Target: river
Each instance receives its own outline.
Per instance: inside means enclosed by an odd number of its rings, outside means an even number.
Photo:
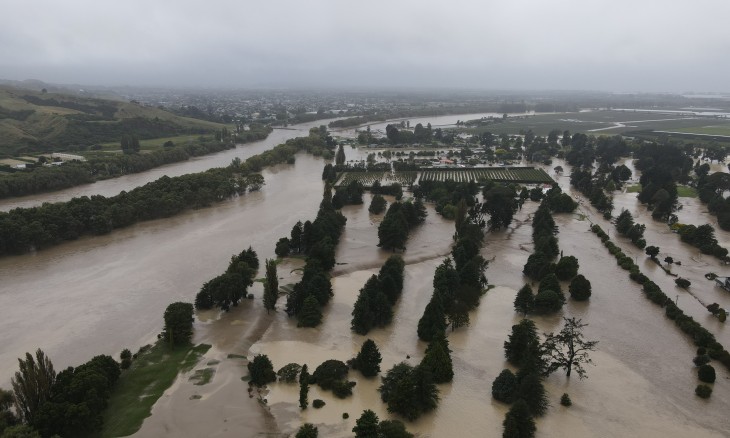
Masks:
[[[161,329],[163,309],[174,300],[191,301],[202,284],[225,269],[230,255],[252,245],[261,259],[273,256],[274,243],[297,221],[314,218],[321,195],[322,160],[300,153],[294,165],[280,165],[262,171],[267,183],[261,191],[172,218],[141,223],[104,236],[82,238],[35,254],[0,259],[0,305],[4,310],[0,326],[0,385],[7,388],[19,356],[42,347],[58,369],[84,361],[97,354],[117,355],[125,346],[133,350],[153,340]],[[588,222],[563,214],[557,219],[561,249],[580,258],[581,270],[593,283],[594,296],[588,304],[569,302],[564,314],[581,317],[590,325],[586,336],[600,341],[587,381],[569,381],[556,374],[547,381],[552,408],[538,423],[539,437],[627,436],[674,437],[696,436],[719,437],[730,428],[725,412],[730,408],[730,389],[724,369],[717,365],[718,381],[709,403],[696,398],[693,393],[697,380],[691,362],[694,348],[660,310],[644,298],[588,228]],[[375,247],[378,218],[367,213],[368,196],[365,205],[344,208],[348,221],[338,250],[334,281],[335,297],[325,310],[325,321],[319,329],[301,329],[281,311],[267,317],[261,306],[259,283],[251,289],[257,297],[218,319],[206,312],[196,323],[196,340],[214,343],[204,360],[221,360],[212,383],[198,388],[182,377],[162,397],[137,436],[251,436],[266,431],[293,432],[302,421],[315,421],[326,436],[347,436],[364,406],[374,409],[382,419],[389,417],[376,392],[377,382],[350,375],[357,383],[353,397],[341,402],[314,389],[310,394],[328,401],[324,409],[299,413],[295,388],[276,384],[267,395],[270,414],[248,396],[240,377],[247,373],[241,361],[225,360],[229,353],[263,352],[271,356],[276,369],[289,362],[310,363],[310,371],[324,359],[352,357],[365,338],[349,332],[350,313],[357,291],[389,254]],[[452,436],[456,429],[464,436],[499,436],[506,407],[490,399],[491,382],[505,366],[502,349],[511,325],[520,320],[511,307],[515,292],[524,282],[521,271],[531,246],[529,218],[536,205],[528,202],[509,230],[489,235],[482,254],[492,261],[486,275],[495,286],[472,315],[472,326],[449,334],[456,374],[453,384],[440,386],[442,401],[438,410],[407,426],[422,436]],[[402,360],[418,363],[426,345],[416,339],[415,326],[431,293],[432,272],[449,249],[454,226],[430,209],[427,223],[413,232],[408,243],[405,290],[392,325],[371,333],[383,352],[383,370]],[[305,132],[317,122],[292,130],[277,130],[265,141],[143,173],[58,192],[13,201],[20,206],[95,194],[113,195],[164,175],[178,175],[228,163],[235,156],[247,157]],[[689,250],[682,244],[668,244],[669,236],[631,204],[641,221],[648,224],[647,241],[658,240],[685,262]],[[728,344],[724,326],[714,325],[685,294],[679,304]],[[559,317],[536,317],[541,332],[558,330]],[[297,279],[288,264],[278,267],[282,285]],[[569,392],[575,405],[568,410],[557,404],[562,392]],[[686,268],[694,283],[702,268],[689,263]],[[704,298],[721,297],[717,291],[697,292]],[[629,206],[631,197],[627,196],[616,203]],[[440,118],[430,118],[433,125],[449,122]],[[342,420],[341,413],[349,412],[350,420]],[[700,207],[692,210],[705,219]],[[600,220],[586,207],[592,220]]]

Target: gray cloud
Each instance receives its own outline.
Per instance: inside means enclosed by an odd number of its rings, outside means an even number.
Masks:
[[[170,1],[4,0],[5,21],[0,30],[0,76],[11,79],[35,78],[55,82],[120,85],[162,85],[220,87],[295,86],[375,87],[384,86],[550,89],[590,89],[624,91],[729,90],[730,55],[730,2],[707,0],[668,2],[664,0],[612,0],[421,1],[401,0],[358,2],[338,0],[202,1],[182,0]]]

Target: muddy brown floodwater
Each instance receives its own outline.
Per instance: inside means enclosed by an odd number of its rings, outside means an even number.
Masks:
[[[19,356],[40,346],[47,352],[58,369],[81,362],[97,354],[112,354],[153,341],[161,328],[163,308],[175,300],[191,301],[203,282],[225,269],[230,255],[252,244],[261,259],[272,257],[275,240],[288,234],[294,222],[313,218],[321,198],[323,161],[300,153],[294,165],[282,165],[263,171],[267,183],[260,192],[168,219],[143,223],[105,236],[82,239],[34,254],[0,260],[0,306],[5,310],[0,325],[0,384],[6,388]],[[307,363],[312,370],[326,359],[351,359],[366,338],[350,332],[351,309],[361,287],[391,253],[376,248],[379,217],[368,214],[369,194],[364,205],[343,208],[348,221],[338,249],[333,281],[335,297],[325,309],[323,325],[315,329],[301,329],[281,310],[286,299],[280,298],[278,311],[269,315],[262,309],[260,283],[252,287],[255,298],[224,314],[200,312],[195,324],[195,341],[214,345],[195,368],[213,368],[213,381],[198,387],[184,373],[161,398],[136,436],[214,437],[287,436],[306,421],[317,424],[322,436],[348,436],[363,408],[373,409],[381,419],[391,418],[377,393],[378,379],[366,379],[352,371],[349,378],[357,382],[353,396],[341,401],[312,387],[308,398],[326,400],[325,408],[298,410],[298,386],[278,383],[261,392],[248,392],[246,360],[256,353],[268,354],[277,370],[289,362]],[[696,347],[646,298],[589,230],[589,220],[610,228],[584,201],[580,214],[556,215],[561,250],[580,259],[581,272],[594,284],[590,303],[568,302],[561,315],[580,317],[588,324],[585,337],[599,341],[586,381],[554,374],[546,380],[551,406],[546,416],[538,420],[538,437],[723,437],[729,429],[730,389],[727,370],[717,365],[718,379],[708,402],[693,395],[698,381],[692,362]],[[521,270],[532,248],[530,218],[537,205],[528,201],[508,230],[488,234],[482,253],[491,262],[486,274],[493,287],[471,315],[471,326],[449,333],[455,372],[453,383],[439,386],[441,401],[437,410],[406,426],[420,437],[500,437],[506,406],[491,399],[491,383],[504,367],[503,343],[519,318],[512,305],[516,291],[525,283]],[[431,294],[434,269],[450,251],[454,224],[439,217],[430,206],[426,223],[412,232],[406,253],[405,287],[391,326],[369,333],[382,351],[384,371],[403,359],[417,365],[427,345],[417,340],[416,325]],[[632,195],[616,195],[616,205],[631,208],[637,221],[647,224],[646,239],[684,263],[671,269],[692,281],[691,294],[674,288],[673,278],[639,260],[642,269],[670,295],[679,295],[679,305],[730,347],[727,330],[705,311],[698,299],[730,307],[729,297],[701,277],[707,270],[721,274],[728,270],[684,244],[662,224],[654,223]],[[713,220],[696,201],[686,200],[679,220],[699,224]],[[301,260],[290,260],[278,266],[281,285],[296,282]],[[560,315],[533,318],[542,332],[559,330]],[[570,394],[574,406],[565,409],[558,402],[564,391]],[[644,254],[617,238],[624,251],[639,258]],[[717,231],[722,244],[728,242],[727,233]],[[558,178],[566,190],[568,178]]]

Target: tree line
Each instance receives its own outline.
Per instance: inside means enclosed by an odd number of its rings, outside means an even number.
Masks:
[[[317,215],[314,221],[298,222],[291,231],[290,238],[284,237],[277,242],[275,251],[278,256],[282,257],[293,253],[305,255],[306,259],[301,281],[297,283],[287,295],[286,312],[291,316],[297,316],[299,327],[314,327],[320,324],[322,316],[321,307],[325,306],[333,295],[330,279],[329,272],[335,265],[335,249],[346,223],[346,218],[333,206],[331,188],[326,185]]]
[[[270,150],[251,157],[245,161],[236,158],[227,168],[216,168],[203,172],[173,177],[166,176],[145,185],[109,198],[99,195],[75,198],[69,201],[28,208],[19,208],[6,212],[0,212],[0,255],[19,254],[52,246],[68,240],[74,240],[84,235],[98,235],[142,221],[173,216],[189,209],[203,208],[249,191],[259,190],[264,183],[263,177],[257,173],[265,167],[289,161],[300,151],[323,154],[330,152],[326,133],[314,127],[309,136],[292,139]]]
[[[592,232],[598,236],[604,245],[615,258],[622,269],[629,271],[629,276],[631,280],[641,285],[644,296],[655,304],[663,308],[667,317],[674,322],[677,327],[691,338],[696,345],[711,359],[717,360],[730,370],[730,353],[716,340],[715,336],[692,317],[684,313],[675,303],[661,288],[642,273],[631,257],[626,256],[611,240],[598,224],[594,224],[591,228]]]
[[[400,297],[403,288],[404,276],[404,261],[400,256],[394,255],[389,257],[381,268],[379,274],[371,276],[360,291],[352,312],[351,330],[361,335],[365,335],[373,328],[387,326],[391,322],[393,315],[392,308]]]
[[[414,201],[395,202],[390,205],[383,219],[378,228],[378,237],[379,241],[378,246],[385,249],[390,249],[394,250],[399,249],[405,250],[405,244],[408,238],[408,234],[412,228],[424,222],[427,214],[426,209],[423,203],[419,198]]]

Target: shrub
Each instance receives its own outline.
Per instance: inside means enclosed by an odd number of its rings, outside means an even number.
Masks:
[[[679,287],[685,289],[687,289],[691,284],[692,283],[688,280],[683,278],[679,278],[675,279],[675,284]]]
[[[565,281],[570,280],[577,275],[579,267],[578,259],[573,256],[567,256],[561,258],[556,265],[555,273],[558,279]]]
[[[577,301],[583,301],[589,299],[592,293],[592,289],[590,281],[586,279],[583,275],[576,275],[571,282],[569,286],[569,291],[572,298]]]
[[[310,423],[306,423],[301,426],[296,435],[295,438],[318,438],[318,428]]]
[[[695,394],[700,397],[704,399],[706,399],[710,397],[712,393],[712,388],[708,386],[703,384],[699,384],[696,388],[695,390]]]
[[[326,405],[326,404],[323,400],[319,399],[315,399],[312,403],[312,406],[316,409],[318,409]]]
[[[716,379],[716,375],[714,367],[708,364],[703,364],[698,369],[698,376],[699,380],[705,383],[714,383]]]
[[[251,362],[248,363],[248,369],[250,377],[250,383],[258,386],[262,386],[268,383],[276,381],[276,374],[273,369],[273,366],[270,360],[265,354],[257,354]]]
[[[696,356],[693,360],[694,364],[699,367],[700,366],[707,364],[710,362],[710,357],[706,354]]]
[[[564,393],[561,398],[560,400],[560,404],[566,407],[568,407],[572,405],[572,402],[568,394],[566,393]]]
[[[332,387],[333,394],[337,397],[343,399],[351,395],[352,395],[352,389],[356,384],[356,382],[347,381],[343,380],[340,380],[333,382]]]
[[[344,362],[337,360],[327,360],[318,366],[315,370],[310,379],[310,384],[318,384],[324,390],[331,389],[336,381],[340,381],[345,379],[348,373],[348,367]]]
[[[504,369],[495,379],[492,385],[492,394],[493,398],[501,402],[509,404],[514,402],[517,383],[515,375],[508,369]]]
[[[563,303],[563,299],[555,292],[551,290],[545,290],[538,293],[535,297],[533,309],[534,313],[543,314],[551,313],[559,311],[562,307]]]
[[[290,363],[281,368],[277,373],[280,382],[291,383],[296,383],[298,375],[301,369],[301,366],[295,363]]]

